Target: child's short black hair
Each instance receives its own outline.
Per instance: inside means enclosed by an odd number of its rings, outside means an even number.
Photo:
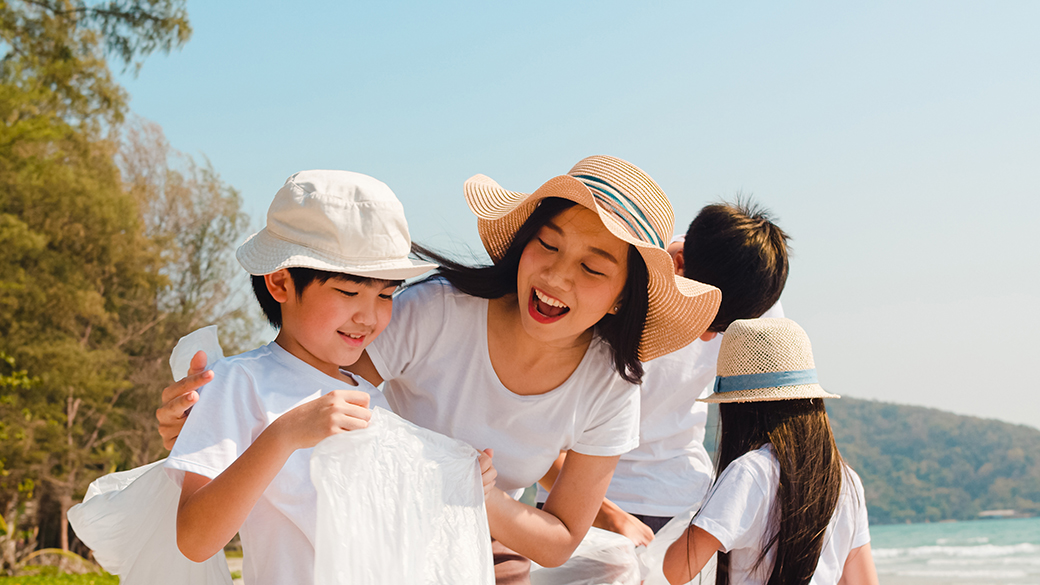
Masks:
[[[375,283],[387,286],[398,286],[404,281],[379,279],[357,276],[343,273],[331,272],[308,268],[295,267],[287,269],[294,284],[297,300],[301,299],[303,291],[310,285],[316,282],[322,284],[333,279],[337,279],[364,284]],[[268,290],[263,276],[251,275],[252,287],[257,300],[265,316],[273,327],[280,329],[282,325],[282,317],[280,303],[275,300]]]
[[[684,273],[686,277],[718,287],[722,292],[721,306],[708,331],[722,332],[735,320],[759,317],[777,302],[785,286],[788,270],[787,235],[773,223],[767,211],[746,198],[739,198],[733,203],[725,202],[704,207],[690,225],[686,235],[683,251]]]

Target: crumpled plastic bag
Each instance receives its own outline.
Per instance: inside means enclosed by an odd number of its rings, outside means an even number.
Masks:
[[[663,560],[669,546],[679,538],[690,524],[695,513],[700,509],[701,501],[683,512],[677,515],[658,531],[654,539],[639,556],[643,578],[643,585],[670,585],[663,573]],[[700,573],[689,582],[694,584],[715,585],[715,572],[717,555],[712,555]]]
[[[93,551],[95,559],[108,572],[119,575],[121,585],[232,585],[232,580],[222,551],[202,563],[195,563],[182,555],[176,544],[176,517],[181,488],[169,478],[162,466],[164,459],[145,466],[104,476],[90,484],[83,502],[71,508],[68,513],[68,519],[78,537]]]
[[[368,428],[330,436],[317,445],[311,457],[311,479],[318,493],[315,551],[315,585],[351,585],[374,582],[381,585],[494,584],[494,575],[490,535],[476,450],[469,445],[415,425],[382,408],[374,408]]]
[[[592,527],[570,558],[560,567],[550,568],[542,567],[532,564],[531,585],[640,585],[640,566],[634,543],[623,535]]]
[[[213,364],[225,357],[218,338],[218,329],[216,325],[211,325],[192,332],[180,339],[173,350],[169,361],[174,380],[180,380],[186,376],[190,366],[190,361],[194,354],[201,350],[205,352],[207,357],[207,367],[212,368]]]
[[[108,572],[119,575],[121,585],[231,585],[230,573],[222,551],[202,563],[195,563],[182,555],[176,544],[176,518],[181,489],[168,475],[162,467],[164,459],[145,466],[104,476],[91,483],[82,502],[69,510],[68,519],[76,534],[92,551],[96,560]],[[217,326],[210,326],[198,330],[180,339],[169,360],[176,381],[187,375],[191,357],[199,350],[205,350],[210,366],[224,356],[217,337]]]

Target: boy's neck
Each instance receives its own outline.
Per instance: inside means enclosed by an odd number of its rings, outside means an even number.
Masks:
[[[343,381],[352,386],[357,386],[357,382],[348,374],[343,372],[341,364],[333,364],[319,359],[308,351],[300,344],[295,339],[292,335],[286,332],[283,327],[279,332],[274,341],[284,350],[317,370],[330,377]]]

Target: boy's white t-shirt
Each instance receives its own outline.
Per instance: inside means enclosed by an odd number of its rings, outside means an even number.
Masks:
[[[712,393],[722,335],[718,335],[709,341],[696,340],[688,346],[644,364],[644,375],[641,389],[640,446],[621,456],[606,497],[628,513],[652,516],[669,517],[677,515],[703,499],[714,477],[713,463],[703,445],[709,405],[696,400]],[[761,316],[767,318],[784,317],[783,309],[779,301]]]
[[[683,348],[645,363],[643,381],[640,388],[641,406],[639,447],[621,455],[605,497],[630,514],[664,517],[672,517],[685,511],[703,499],[714,477],[714,465],[703,445],[708,414],[708,404],[696,400],[712,393],[722,335],[718,335],[706,342],[698,339]],[[761,316],[765,318],[784,317],[783,309],[779,301]],[[544,503],[547,493],[539,486],[537,500]]]
[[[726,468],[692,522],[719,540],[723,551],[730,553],[730,581],[733,585],[766,583],[771,572],[776,550],[771,551],[756,573],[750,573],[768,539],[770,519],[779,481],[779,467],[772,446],[768,444],[738,458]],[[811,585],[833,585],[839,581],[847,558],[851,551],[870,542],[866,504],[862,483],[856,473],[846,466],[839,500],[825,535],[823,549]]]
[[[411,286],[395,297],[392,321],[367,350],[384,383],[383,390],[394,412],[417,425],[463,441],[480,450],[493,447],[498,488],[515,493],[540,479],[563,449],[594,456],[615,456],[630,450],[638,444],[639,399],[638,388],[622,379],[614,369],[608,344],[595,337],[578,367],[562,385],[546,393],[529,397],[513,393],[501,383],[491,364],[488,348],[488,300],[462,293],[443,279],[434,279]]]
[[[213,479],[231,465],[273,421],[288,411],[334,390],[363,390],[371,396],[370,407],[390,408],[380,391],[358,376],[352,376],[357,383],[356,387],[320,372],[272,342],[264,347],[217,362],[213,367],[214,380],[201,390],[199,401],[193,408],[165,465],[172,478],[180,484],[184,472],[191,472]],[[244,553],[243,578],[249,584],[313,583],[317,495],[310,478],[310,457],[313,449],[299,449],[292,454],[259,499],[240,529]]]

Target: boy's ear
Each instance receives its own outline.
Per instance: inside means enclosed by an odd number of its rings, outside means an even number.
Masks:
[[[283,268],[273,273],[263,275],[267,289],[276,302],[281,303],[287,302],[290,294],[293,294],[293,282],[288,270]]]
[[[675,273],[676,275],[680,276],[684,276],[684,263],[683,248],[679,247],[678,249],[672,253],[672,257]]]
[[[706,342],[710,341],[715,338],[719,334],[716,332],[710,331],[706,331],[698,338],[702,341]]]

